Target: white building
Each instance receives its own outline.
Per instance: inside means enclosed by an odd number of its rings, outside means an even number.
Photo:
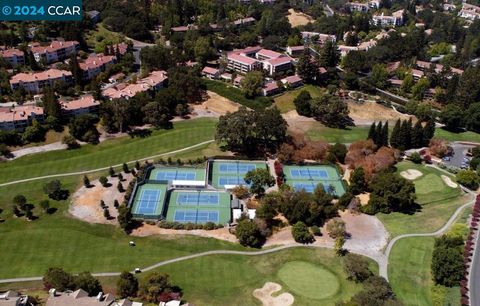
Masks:
[[[478,18],[480,18],[480,7],[471,4],[465,3],[464,2],[461,11],[460,9],[459,16],[461,17],[472,21]]]
[[[37,120],[39,123],[43,122],[44,116],[44,111],[42,107],[40,107],[29,105],[19,106],[13,108],[1,107],[0,110],[0,130],[10,130],[23,131],[26,127],[30,125],[33,120]]]
[[[25,62],[24,52],[18,49],[13,48],[9,49],[1,49],[1,46],[0,49],[0,57],[4,59],[6,61],[13,67],[15,67],[19,65],[23,65]]]
[[[383,13],[380,15],[374,15],[372,18],[372,24],[376,26],[385,27],[393,27],[402,26],[404,21],[403,16],[404,10],[400,10],[395,12],[390,16],[384,15]]]

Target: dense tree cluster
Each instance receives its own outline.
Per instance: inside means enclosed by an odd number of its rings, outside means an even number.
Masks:
[[[417,121],[414,126],[411,119],[407,121],[406,120],[402,121],[398,120],[392,130],[390,137],[390,145],[401,150],[405,150],[413,148],[419,148],[427,146],[435,133],[435,123],[433,120],[429,120],[424,126],[420,121]]]
[[[436,238],[432,257],[431,269],[433,278],[436,284],[443,285],[449,287],[458,286],[463,276],[464,272],[463,252],[464,242],[462,238],[457,236],[451,237],[446,235]]]
[[[308,92],[303,91],[295,98],[294,103],[299,114],[305,116],[312,117],[329,127],[344,128],[353,124],[352,120],[349,116],[349,112],[347,104],[337,96],[327,93],[322,94],[320,97],[312,98]]]
[[[381,147],[379,150],[372,140],[364,140],[352,143],[349,147],[345,158],[345,162],[350,168],[354,169],[362,167],[365,173],[366,180],[370,180],[374,174],[391,168],[395,164],[398,157],[398,151],[388,147]]]
[[[395,211],[400,212],[413,212],[416,208],[416,202],[415,187],[412,182],[394,173],[381,173],[374,176],[368,187],[371,191],[368,205],[362,207],[362,212],[370,214],[375,214],[379,212],[386,213],[390,213]]]
[[[277,108],[271,108],[259,111],[254,111],[248,110],[242,106],[238,111],[221,116],[217,125],[217,129],[215,139],[228,150],[241,153],[250,156],[270,151],[274,151],[285,141],[286,137],[287,124]]]

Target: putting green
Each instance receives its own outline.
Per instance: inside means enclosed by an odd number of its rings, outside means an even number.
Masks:
[[[416,193],[419,194],[426,194],[434,192],[442,192],[446,186],[440,177],[440,176],[435,174],[429,173],[414,181],[414,182],[416,189]]]
[[[292,261],[283,265],[277,274],[281,281],[286,284],[289,289],[294,293],[300,295],[313,299],[324,299],[334,295],[340,290],[340,282],[336,275],[321,266],[302,261]]]

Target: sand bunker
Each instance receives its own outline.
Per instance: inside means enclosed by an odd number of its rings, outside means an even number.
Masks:
[[[264,306],[288,306],[293,305],[294,301],[294,296],[289,293],[283,293],[277,296],[272,296],[272,294],[281,290],[282,286],[276,283],[271,282],[267,282],[261,289],[254,289],[253,296],[261,301]]]
[[[441,175],[441,177],[444,183],[448,186],[452,188],[457,188],[458,186],[458,184],[452,181],[451,178],[445,175]]]
[[[409,180],[414,180],[422,176],[423,174],[423,173],[415,169],[410,169],[400,172],[400,175],[405,178]]]

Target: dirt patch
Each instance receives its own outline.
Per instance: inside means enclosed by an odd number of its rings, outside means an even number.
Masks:
[[[259,289],[255,289],[253,292],[253,296],[261,301],[264,306],[289,306],[294,304],[294,298],[292,294],[285,292],[277,296],[271,296],[275,293],[281,291],[282,286],[276,283],[271,282],[267,282],[263,287]]]
[[[409,180],[414,180],[422,176],[423,174],[423,173],[415,169],[410,169],[400,172],[400,175],[405,178]]]
[[[314,21],[312,17],[306,14],[299,12],[294,11],[296,10],[290,9],[289,8],[288,13],[289,11],[288,20],[292,27],[296,27],[308,24],[309,23]]]
[[[298,115],[297,110],[293,110],[286,113],[282,114],[282,117],[287,121],[288,125],[288,129],[289,131],[294,133],[303,134],[310,130],[315,124],[319,124],[315,119],[302,116]]]
[[[448,186],[452,188],[457,188],[458,186],[458,184],[452,181],[451,178],[445,175],[441,175],[441,177],[444,183]]]
[[[399,113],[390,108],[386,107],[382,105],[372,101],[368,101],[363,103],[357,103],[350,100],[348,102],[348,107],[350,112],[350,116],[354,121],[355,125],[369,125],[374,122],[383,121],[389,121],[390,124],[394,124],[396,120],[400,119],[404,120],[408,120],[411,116]]]
[[[102,186],[97,180],[91,182],[92,187],[88,188],[83,186],[73,194],[71,205],[69,209],[69,213],[74,216],[74,217],[90,223],[116,224],[116,218],[118,214],[117,210],[114,206],[114,200],[116,199],[121,204],[123,201],[124,193],[120,193],[117,188],[118,181],[118,177],[108,177],[111,186],[107,188]],[[122,183],[125,190],[133,177],[130,173],[129,174],[122,173],[124,180]],[[100,204],[100,200],[103,200],[108,208],[111,217],[108,221],[104,216],[104,211]]]
[[[214,117],[218,117],[227,113],[228,112],[234,112],[238,110],[240,106],[239,104],[232,101],[213,92],[207,91],[208,99],[201,104],[197,105],[193,105],[193,111],[195,115],[199,116],[208,117],[206,116]]]
[[[178,239],[178,235],[191,235],[209,238],[213,238],[230,242],[236,243],[237,241],[236,237],[232,234],[230,234],[228,228],[224,228],[213,230],[182,230],[166,229],[160,228],[155,225],[144,224],[136,229],[130,234],[133,236],[142,237],[156,235],[170,236],[173,239]]]
[[[346,232],[350,235],[345,244],[346,248],[359,253],[376,255],[387,245],[388,239],[388,232],[380,220],[374,216],[363,214],[352,214],[349,212],[341,212],[340,214],[342,219],[346,224]]]

